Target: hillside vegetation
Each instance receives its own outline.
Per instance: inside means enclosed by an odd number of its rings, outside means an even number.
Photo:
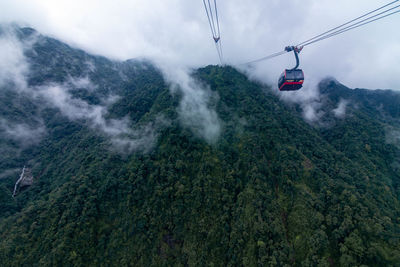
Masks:
[[[217,112],[221,125],[221,134],[216,142],[207,142],[181,121],[179,109],[183,93],[171,91],[161,72],[149,62],[132,60],[124,62],[113,61],[74,49],[56,40],[39,35],[31,48],[24,52],[31,68],[27,77],[27,90],[42,92],[44,85],[69,84],[72,97],[93,106],[108,107],[104,116],[108,122],[128,120],[133,132],[124,132],[118,139],[150,127],[155,139],[144,143],[142,149],[125,151],[115,150],[114,136],[93,126],[92,117],[66,115],[59,106],[48,105],[43,94],[36,97],[18,91],[13,83],[2,85],[0,92],[0,119],[43,130],[40,138],[22,143],[0,131],[1,171],[0,186],[0,262],[2,266],[43,266],[47,265],[100,266],[293,266],[397,266],[400,261],[400,148],[399,143],[400,95],[392,91],[351,90],[333,80],[322,81],[320,85],[325,115],[317,126],[303,120],[301,109],[297,104],[286,104],[266,86],[252,81],[232,67],[207,66],[193,71],[192,76],[197,83],[209,88],[210,100],[206,105]],[[19,191],[16,197],[12,199],[12,189],[23,165],[29,165],[35,178],[34,185]],[[348,102],[345,116],[335,116],[332,111],[344,100]],[[19,29],[20,40],[26,40],[38,34],[30,29]],[[94,87],[84,83],[74,85],[70,77],[86,77]],[[111,105],[103,105],[104,100],[114,95],[120,96]]]

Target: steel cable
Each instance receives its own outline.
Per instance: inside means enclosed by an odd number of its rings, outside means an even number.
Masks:
[[[400,0],[396,0],[378,8],[367,13],[363,15],[349,21],[334,28],[318,35],[303,42],[296,45],[297,46],[302,46],[302,45],[311,41],[326,34],[338,29],[342,27],[360,19],[375,12],[393,4],[399,1]]]
[[[384,18],[395,14],[400,12],[400,10],[398,10],[393,12],[379,17],[372,20],[370,19],[377,16],[377,15],[371,17],[351,25],[327,35],[312,41],[304,44],[303,47],[329,38],[340,34],[351,30],[362,26],[373,22]],[[382,14],[383,14],[387,12],[382,12]],[[396,7],[399,7],[400,5],[399,6]]]

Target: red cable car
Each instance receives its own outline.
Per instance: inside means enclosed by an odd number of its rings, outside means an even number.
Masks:
[[[293,46],[289,46],[284,49],[289,52],[293,51],[295,55],[296,59],[296,66],[292,69],[285,69],[283,73],[281,75],[278,82],[278,87],[280,91],[291,91],[298,90],[302,87],[304,80],[304,74],[302,70],[301,69],[297,69],[299,65],[299,61],[298,54],[301,51],[302,47],[298,48]]]
[[[301,69],[297,69],[293,70],[286,69],[281,75],[278,82],[278,86],[280,91],[291,91],[298,90],[301,88],[304,81],[304,74],[302,70]]]

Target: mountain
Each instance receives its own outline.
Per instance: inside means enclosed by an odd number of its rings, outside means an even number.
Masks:
[[[89,54],[27,28],[16,28],[12,37],[22,43],[24,64],[14,64],[21,75],[0,83],[0,152],[0,263],[5,266],[39,266],[46,265],[105,266],[113,265],[132,266],[154,265],[159,266],[237,266],[281,266],[285,265],[306,266],[396,266],[400,261],[400,154],[399,93],[387,90],[350,89],[330,78],[320,82],[320,119],[315,123],[304,119],[301,105],[282,101],[269,86],[252,81],[232,67],[209,66],[191,71],[190,81],[175,84],[159,69],[150,62],[141,60],[115,61]],[[24,165],[32,171],[33,185],[17,189],[16,197],[12,197],[14,185]]]

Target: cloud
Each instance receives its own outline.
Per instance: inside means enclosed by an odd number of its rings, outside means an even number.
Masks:
[[[392,162],[390,166],[392,167],[395,172],[399,173],[400,169],[400,128],[391,126],[385,128],[385,141],[388,145],[389,144],[396,146],[398,148],[397,153],[397,157],[395,157],[393,162]]]
[[[82,90],[95,91],[97,86],[93,84],[88,76],[78,77],[69,77],[66,82],[46,84],[41,86],[29,87],[26,79],[29,72],[29,65],[25,57],[24,52],[29,49],[35,40],[20,41],[16,36],[13,26],[1,27],[5,32],[0,35],[0,87],[2,91],[6,85],[11,87],[9,89],[14,90],[24,96],[36,100],[44,101],[44,105],[56,108],[65,116],[72,121],[80,121],[110,139],[112,149],[122,153],[143,152],[147,152],[152,148],[155,143],[158,130],[168,124],[167,120],[160,116],[153,121],[143,125],[133,125],[127,117],[120,119],[106,119],[108,112],[108,107],[118,100],[120,96],[114,95],[110,95],[103,99],[101,103],[96,105],[90,104],[82,99],[73,97],[72,91],[78,89]],[[0,134],[5,138],[16,141],[23,147],[37,144],[43,137],[46,133],[46,129],[42,120],[38,118],[39,124],[35,126],[24,123],[13,123],[0,118]],[[88,67],[91,71],[95,71],[95,67],[89,61]]]
[[[25,123],[13,123],[1,118],[0,119],[0,133],[2,137],[18,142],[22,147],[27,147],[39,143],[42,139],[46,133],[46,128],[41,121],[39,125],[33,126],[29,125]]]
[[[320,111],[318,111],[319,106],[320,107],[319,103],[317,106],[315,102],[310,102],[310,103],[302,105],[303,111],[303,115],[307,122],[316,122],[322,117],[324,113]]]
[[[301,108],[303,117],[308,123],[318,126],[329,127],[330,125],[329,121],[324,120],[329,113],[333,113],[335,117],[343,119],[345,117],[347,108],[350,103],[347,99],[340,99],[337,107],[331,110],[327,110],[327,108],[324,104],[327,96],[320,93],[320,89],[321,83],[319,79],[312,78],[306,83],[305,83],[302,89],[298,91],[292,91],[282,92],[272,89],[280,98],[282,100],[287,103],[294,103],[298,104]],[[334,79],[331,76],[329,79],[330,80]]]
[[[24,44],[19,41],[10,27],[2,27],[3,33],[0,33],[0,87],[8,86],[12,86],[18,89],[23,89],[27,87],[26,83],[25,76],[28,72],[28,66],[25,60],[24,51]]]
[[[119,59],[143,57],[172,62],[177,65],[194,67],[218,63],[217,54],[211,36],[202,1],[168,0],[119,0],[118,4],[109,0],[89,0],[85,1],[71,0],[3,0],[0,4],[2,15],[0,21],[5,22],[16,21],[33,27],[44,33],[93,53]],[[227,62],[233,64],[244,62],[283,50],[286,45],[296,44],[387,3],[385,0],[355,0],[319,1],[309,0],[288,2],[275,0],[270,1],[256,0],[249,2],[237,0],[218,1],[224,55]],[[400,48],[400,37],[397,33],[400,22],[400,16],[395,15],[307,47],[301,52],[301,66],[306,74],[306,81],[310,77],[334,76],[342,83],[350,87],[400,89],[400,81],[392,77],[400,76]],[[291,53],[256,65],[258,71],[263,73],[263,80],[275,83],[282,70],[293,65],[294,58]]]
[[[146,153],[151,151],[155,145],[158,135],[158,133],[161,129],[170,125],[170,121],[165,118],[164,116],[160,115],[153,120],[143,125],[138,126],[134,128],[129,129],[125,129],[125,126],[121,128],[126,130],[121,131],[117,134],[111,136],[112,148],[115,151],[126,154],[129,154],[133,152],[141,152]],[[122,121],[116,121],[119,123]]]
[[[282,100],[287,103],[294,103],[299,104],[302,109],[302,114],[304,119],[309,123],[316,123],[321,124],[320,120],[325,114],[325,112],[321,110],[324,99],[324,96],[320,94],[318,85],[320,81],[311,79],[308,83],[306,83],[302,89],[298,91],[288,91],[284,92],[274,91],[280,98]]]
[[[70,92],[74,87],[74,85],[82,83],[81,79],[77,80],[73,80],[69,83],[61,84],[55,84],[47,85],[36,88],[35,93],[36,98],[44,99],[49,105],[59,109],[62,114],[73,121],[80,121],[85,123],[91,128],[103,134],[110,139],[112,145],[112,149],[122,153],[143,152],[147,152],[151,150],[156,140],[157,135],[156,131],[167,123],[161,117],[150,123],[138,127],[131,124],[127,117],[120,119],[106,119],[109,105],[113,104],[118,98],[118,96],[111,96],[103,101],[103,105],[92,105],[81,99],[73,97]],[[93,88],[94,86],[84,78],[84,83],[85,87]]]
[[[387,127],[386,130],[386,140],[385,140],[387,144],[392,144],[400,148],[400,129],[393,127]]]
[[[68,82],[75,88],[80,89],[80,88],[84,88],[85,90],[94,91],[97,87],[97,86],[93,84],[90,80],[88,76],[84,76],[86,77],[81,77],[73,78],[75,77],[70,77]],[[88,69],[89,68],[92,66],[88,65]]]
[[[216,64],[218,60],[213,41],[210,36],[207,19],[201,1],[167,0],[120,0],[117,5],[114,1],[100,0],[90,0],[86,1],[68,0],[53,1],[47,0],[5,0],[0,3],[0,9],[4,11],[0,22],[18,22],[24,25],[29,25],[44,33],[90,52],[118,59],[149,57],[156,62],[166,62],[170,64],[162,70],[166,73],[171,71],[170,66],[176,66],[180,69],[202,66],[206,64]],[[236,64],[264,56],[282,50],[287,45],[295,44],[386,3],[382,0],[326,1],[293,1],[289,4],[278,0],[269,1],[255,0],[250,3],[237,0],[230,1],[218,1],[224,54],[227,63]],[[400,37],[397,33],[397,27],[400,23],[400,16],[394,16],[305,48],[300,55],[300,66],[305,72],[305,86],[300,92],[288,93],[288,97],[281,96],[283,100],[298,103],[303,107],[303,114],[307,121],[317,121],[324,115],[320,109],[322,100],[315,84],[328,75],[333,76],[349,87],[386,88],[400,89],[400,81],[392,77],[400,76],[400,62],[396,59],[400,57]],[[193,129],[195,133],[209,141],[217,139],[221,130],[221,123],[215,111],[211,106],[212,93],[191,81],[182,74],[172,74],[168,81],[180,87],[183,93],[182,102],[179,107],[179,113],[183,124]],[[275,91],[278,78],[283,69],[294,66],[294,55],[290,53],[256,65],[249,71],[258,79],[273,85]],[[86,108],[84,103],[74,102],[76,113],[89,108],[91,116],[88,120],[97,121],[104,116],[103,109],[92,105]],[[22,67],[20,73],[25,73]]]
[[[344,118],[346,113],[346,108],[349,103],[349,101],[344,99],[340,99],[340,100],[338,104],[337,108],[333,109],[332,112],[334,113],[335,117],[340,118]]]
[[[215,109],[212,107],[211,102],[218,99],[218,95],[210,90],[211,89],[204,88],[199,84],[188,74],[188,70],[182,69],[178,67],[170,68],[163,68],[167,80],[171,82],[171,92],[179,90],[182,94],[182,98],[178,108],[178,113],[182,124],[192,130],[194,134],[205,139],[209,143],[213,144],[217,141],[221,133],[221,122]]]

